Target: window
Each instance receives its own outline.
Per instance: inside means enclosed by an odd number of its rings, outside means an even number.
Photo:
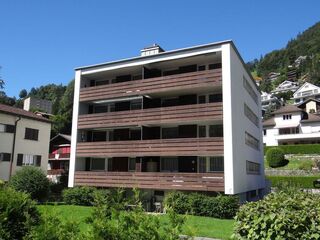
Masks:
[[[162,128],[162,139],[177,138],[178,138],[179,134],[179,132],[178,127],[172,127],[168,128]]]
[[[260,175],[260,164],[258,163],[253,162],[249,161],[246,161],[246,170],[247,174],[251,174]]]
[[[210,157],[209,160],[209,172],[223,172],[224,170],[224,158],[221,156],[217,156],[219,157]]]
[[[299,132],[299,127],[295,127],[297,128],[281,128],[279,129],[279,133],[280,135],[291,134],[298,134]]]
[[[198,71],[202,71],[206,70],[206,66],[204,65],[200,65],[202,66],[198,66]]]
[[[222,102],[222,94],[210,94],[209,97],[209,103]]]
[[[244,112],[247,118],[254,124],[259,128],[259,119],[253,111],[245,104],[244,105]]]
[[[1,161],[5,161],[9,162],[11,159],[11,154],[9,153],[0,153],[0,163]]]
[[[134,158],[129,158],[128,161],[128,171],[135,171],[136,169],[136,159]]]
[[[223,125],[210,125],[209,128],[209,137],[223,137]]]
[[[206,165],[207,158],[205,157],[199,157],[199,161],[198,165],[199,163],[198,168],[200,173],[202,173],[207,172],[206,168],[207,164]]]
[[[38,140],[38,138],[39,130],[30,128],[26,128],[25,131],[25,139],[34,140]]]
[[[41,155],[23,154],[18,154],[17,159],[17,166],[41,166]]]
[[[206,103],[206,95],[200,95],[202,96],[198,96],[198,102],[199,104]]]
[[[246,145],[247,145],[257,150],[261,149],[260,148],[260,141],[254,137],[250,134],[246,132],[245,133],[245,141]]]
[[[100,171],[98,170],[102,171],[105,170],[105,159],[103,158],[91,158],[91,170],[97,170]]]
[[[263,135],[265,136],[267,132],[267,130],[265,129],[263,129]]]
[[[251,85],[245,77],[243,77],[243,83],[244,87],[256,104],[257,102],[258,104],[258,97],[257,93],[256,93]]]
[[[96,131],[92,132],[92,142],[106,141],[106,134],[107,136],[106,132],[102,131]]]
[[[14,125],[2,124],[0,124],[0,132],[13,133],[14,133],[15,127]]]
[[[178,158],[174,157],[163,157],[160,162],[161,168],[160,168],[162,172],[177,172],[178,170]]]
[[[206,137],[206,126],[198,126],[198,137],[201,138]]]
[[[283,115],[283,120],[288,120],[292,119],[292,115],[290,114],[286,114],[288,115]]]
[[[209,64],[209,70],[215,69],[219,69],[222,68],[222,64],[220,63],[217,63],[213,64]]]
[[[142,109],[142,103],[140,99],[136,100],[131,101],[130,105],[130,109],[133,110],[137,110]]]

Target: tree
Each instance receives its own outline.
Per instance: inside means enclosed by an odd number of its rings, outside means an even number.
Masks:
[[[22,89],[19,94],[19,98],[21,98],[21,99],[26,97],[27,95],[28,94],[26,89]]]

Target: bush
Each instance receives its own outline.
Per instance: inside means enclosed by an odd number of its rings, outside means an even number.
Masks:
[[[0,189],[1,189],[5,186],[5,182],[2,180],[0,180]]]
[[[313,183],[315,180],[320,178],[319,174],[318,176],[266,176],[267,179],[271,181],[271,186],[274,187],[278,187],[284,185],[302,188],[314,188]]]
[[[319,154],[320,150],[320,144],[301,144],[297,145],[280,145],[276,147],[279,148],[283,150],[284,152],[284,154]],[[265,154],[270,148],[275,148],[271,146],[266,146],[264,149]]]
[[[77,187],[66,189],[64,189],[62,193],[63,199],[63,200],[66,204],[75,205],[92,206],[94,201],[94,197],[96,189],[97,188],[91,187],[83,186],[81,187]]]
[[[203,216],[219,218],[226,218],[226,219],[234,217],[239,207],[239,198],[232,196],[227,196],[219,195],[215,197],[211,197],[206,195],[197,193],[187,194],[180,192],[171,192],[166,196],[164,201],[166,208],[170,208],[174,211],[180,214],[185,214],[185,213],[199,216]]]
[[[284,166],[289,163],[288,162],[285,158],[284,156],[284,152],[282,149],[278,148],[272,148],[268,150],[266,154],[266,159],[270,167],[275,168]]]
[[[57,214],[48,213],[44,213],[42,217],[41,222],[39,225],[33,227],[31,232],[27,236],[24,240],[48,240],[46,239],[55,240],[80,240],[89,239],[82,234],[81,234],[80,230],[79,223],[70,221],[61,221],[57,216]]]
[[[315,164],[311,161],[301,161],[301,163],[299,163],[298,168],[299,170],[303,170],[308,171],[312,170],[312,168],[314,165]]]
[[[234,238],[239,239],[285,239],[289,240],[298,239],[319,239],[320,223],[320,196],[297,191],[288,193],[286,192],[271,193],[261,201],[248,203],[241,207],[235,219]]]
[[[38,223],[40,216],[37,210],[35,202],[32,201],[28,195],[24,193],[18,192],[10,188],[4,188],[0,190],[0,239],[5,240],[9,240],[13,239],[20,240],[30,231],[32,226]]]
[[[23,167],[21,170],[17,171],[15,175],[14,174],[10,180],[9,185],[10,186],[16,190],[30,194],[31,198],[39,201],[44,200],[47,196],[49,191],[49,187],[50,183],[46,176],[39,168],[33,167]]]

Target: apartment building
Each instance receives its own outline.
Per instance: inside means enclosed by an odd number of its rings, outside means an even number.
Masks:
[[[307,99],[312,98],[316,99],[320,99],[320,87],[317,86],[313,84],[306,82],[298,89],[294,92],[293,96],[294,104],[300,104],[307,100]]]
[[[77,68],[75,72],[75,87],[69,177],[69,187],[77,186],[120,187],[130,189],[135,187],[146,190],[152,196],[162,196],[171,190],[198,191],[212,193],[239,194],[243,199],[257,196],[265,186],[263,160],[261,112],[260,94],[252,77],[245,67],[244,63],[232,41],[224,41],[215,43],[170,51],[165,51],[157,45],[141,50],[141,56],[122,60]]]
[[[320,116],[318,115],[320,108],[320,102],[315,99],[308,99],[297,106],[293,105],[287,105],[273,112],[273,117],[263,122],[263,141],[266,146],[274,146],[292,144],[307,144],[320,143]]]
[[[3,180],[8,181],[11,175],[12,175],[23,166],[31,166],[29,165],[40,167],[45,172],[47,171],[48,157],[50,135],[51,125],[51,121],[46,118],[42,117],[30,112],[17,108],[1,104],[0,105],[0,179]]]
[[[36,110],[40,110],[40,112],[45,112],[43,113],[51,114],[52,112],[52,102],[48,100],[42,99],[38,99],[33,97],[29,97],[24,100],[24,104],[23,109],[27,111]]]

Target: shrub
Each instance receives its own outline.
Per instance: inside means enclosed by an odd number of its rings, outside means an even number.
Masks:
[[[309,171],[313,169],[312,168],[314,164],[312,161],[301,161],[298,166],[298,169],[301,170]]]
[[[65,239],[77,240],[88,239],[80,232],[79,223],[70,221],[61,221],[57,216],[57,214],[48,213],[44,213],[44,214],[39,225],[33,227],[31,232],[27,236],[24,240],[48,240],[46,239],[55,240],[67,240]]]
[[[271,181],[272,188],[273,187],[278,187],[284,185],[297,187],[302,188],[314,188],[313,185],[313,181],[320,178],[319,174],[318,176],[267,176],[266,178]]]
[[[320,150],[320,144],[300,144],[296,145],[280,145],[276,147],[279,148],[283,150],[284,152],[284,154],[319,154]],[[275,148],[271,146],[266,146],[264,149],[265,154],[270,148]]]
[[[172,208],[172,210],[180,214],[184,214],[186,213],[199,216],[205,216],[219,218],[230,218],[234,217],[239,207],[239,198],[232,196],[226,196],[220,195],[213,197],[202,194],[197,193],[187,194],[180,192],[171,192],[166,196],[164,201],[166,208]]]
[[[1,189],[5,186],[5,182],[2,180],[0,180],[0,189]]]
[[[261,201],[248,203],[241,207],[235,219],[234,238],[239,239],[285,239],[289,240],[298,239],[319,239],[320,223],[320,196],[297,191],[288,193],[286,192],[271,193]]]
[[[63,199],[63,200],[66,204],[77,205],[89,206],[93,205],[94,200],[94,196],[96,189],[96,188],[84,186],[80,187],[76,187],[67,189],[64,189],[62,193]]]
[[[16,190],[30,194],[31,198],[37,200],[43,200],[46,198],[49,191],[49,187],[50,183],[46,176],[39,168],[33,167],[23,167],[21,170],[17,171],[15,175],[14,174],[10,180],[9,185],[10,186]]]
[[[24,193],[18,192],[10,188],[4,188],[0,190],[0,239],[5,240],[9,240],[14,239],[19,240],[23,238],[31,229],[31,227],[39,222],[39,218],[40,216],[37,210],[35,202],[32,201],[28,195]]]
[[[288,162],[286,159],[285,161],[284,152],[282,149],[278,148],[272,148],[268,150],[266,154],[266,159],[270,167],[275,168],[285,166]]]

